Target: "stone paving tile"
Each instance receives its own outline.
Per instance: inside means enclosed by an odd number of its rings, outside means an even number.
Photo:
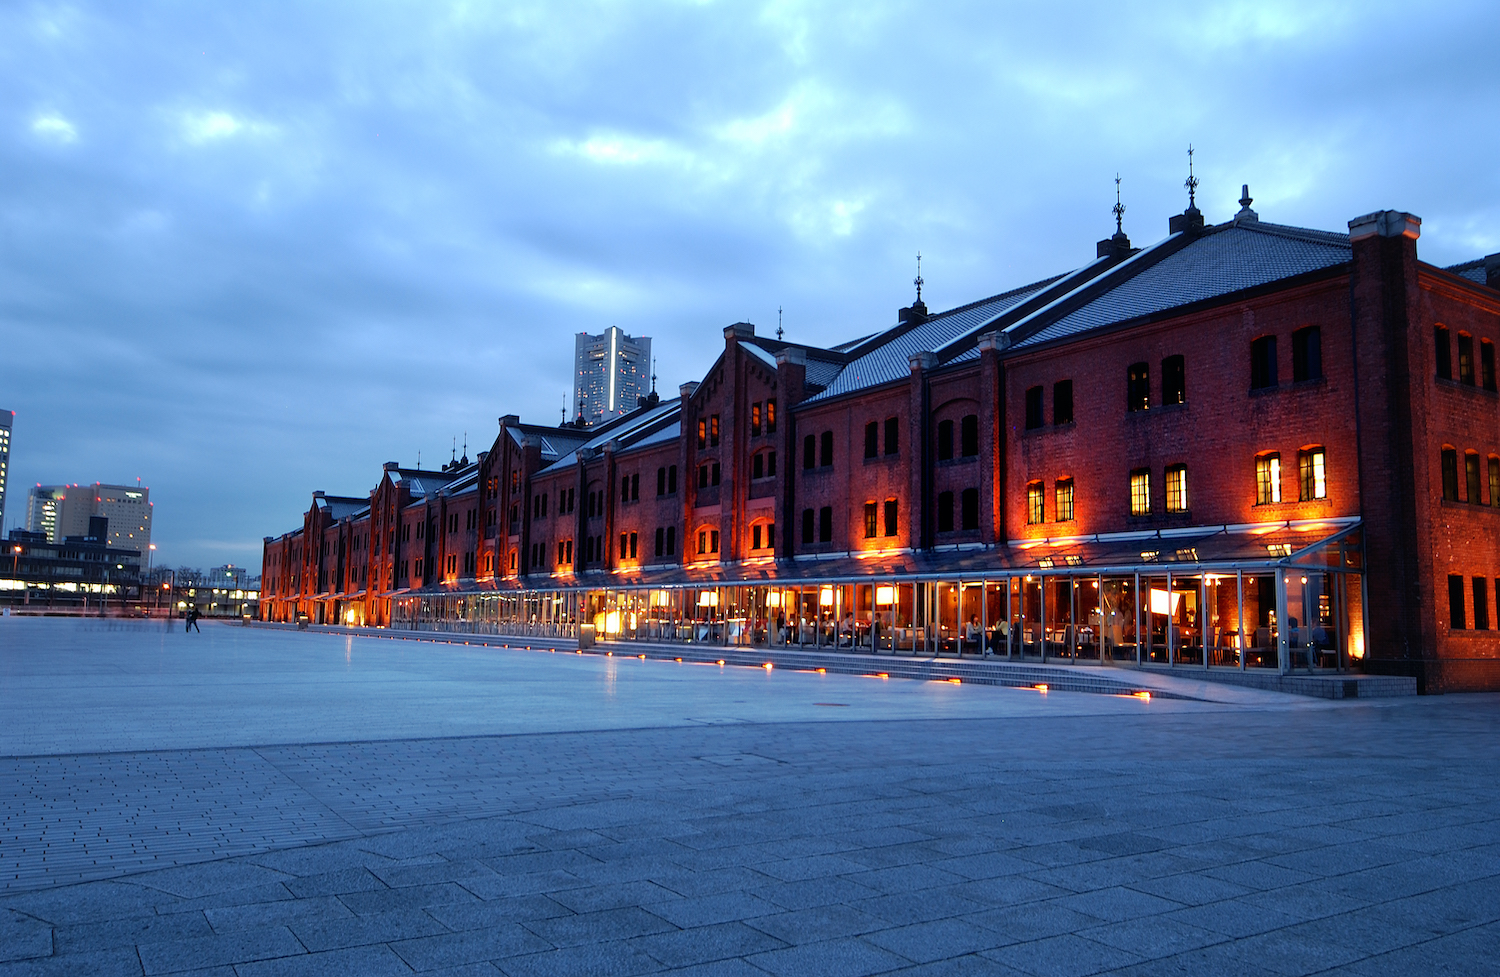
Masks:
[[[549,943],[517,924],[497,923],[478,929],[398,941],[389,945],[413,970],[425,971],[537,952],[550,949]]]
[[[387,946],[367,946],[354,948],[334,950],[239,965],[234,968],[238,977],[398,977],[411,974],[411,968]]]
[[[290,925],[307,920],[326,919],[333,920],[354,918],[354,914],[333,895],[208,909],[201,912],[218,935],[244,929],[256,929],[280,925]]]
[[[1045,939],[1012,945],[985,952],[983,955],[1013,969],[1043,977],[1083,977],[1121,968],[1141,961],[1141,955],[1077,936],[1070,932]]]
[[[632,941],[632,946],[643,950],[665,967],[674,969],[733,958],[742,958],[755,953],[786,947],[786,943],[740,922],[727,922],[706,926],[655,934]]]
[[[645,951],[630,943],[616,941],[577,945],[539,953],[506,958],[495,962],[496,966],[508,977],[632,977],[659,972],[662,966]]]
[[[1146,917],[1108,923],[1079,930],[1077,935],[1093,941],[1131,952],[1149,960],[1168,957],[1224,942],[1229,938],[1221,934],[1162,917]]]
[[[188,969],[227,964],[234,965],[279,957],[304,954],[307,950],[284,925],[255,931],[242,931],[222,936],[143,944],[138,947],[140,963],[147,975],[171,973]]]
[[[19,960],[50,956],[54,949],[54,931],[50,925],[13,911],[0,912],[0,962]],[[90,948],[100,948],[119,944],[101,944]]]
[[[383,943],[450,932],[449,928],[426,912],[415,908],[349,918],[315,919],[293,923],[289,928],[310,952]]]
[[[201,911],[160,915],[133,916],[58,927],[54,930],[57,952],[61,954],[135,946],[139,944],[214,936],[214,931]]]
[[[0,963],[0,977],[139,977],[142,973],[140,958],[134,949],[113,949],[72,954],[47,958],[22,960]]]
[[[1146,916],[1154,916],[1181,908],[1181,904],[1124,887],[1105,888],[1051,900],[1046,905],[1063,907],[1108,921],[1119,921]]]
[[[517,922],[571,915],[575,912],[546,895],[530,895],[504,898],[476,903],[469,902],[427,907],[424,912],[454,931],[479,928],[497,923]]]
[[[813,943],[809,943],[753,955],[746,959],[753,965],[779,977],[804,977],[813,973],[825,977],[859,977],[895,970],[911,962],[903,958],[858,939],[839,939]]]
[[[1038,941],[1062,934],[1076,932],[1103,923],[1099,918],[1050,904],[1033,904],[975,913],[967,917],[971,922],[998,933],[1009,943]]]
[[[847,937],[879,931],[889,926],[887,921],[849,906],[833,905],[815,907],[749,919],[747,924],[787,944],[794,945]]]
[[[481,899],[493,899],[541,893],[554,893],[573,888],[587,887],[588,883],[573,874],[561,871],[516,874],[497,874],[486,876],[473,876],[462,880],[458,885]]]
[[[642,907],[677,927],[688,928],[746,919],[774,914],[781,911],[781,907],[752,893],[740,892],[730,892],[714,895],[650,902]]]
[[[335,897],[356,914],[366,915],[406,908],[420,909],[430,906],[478,902],[480,897],[457,883],[444,883],[433,885],[416,885],[401,888],[351,892]]]
[[[996,932],[963,920],[950,918],[888,929],[866,935],[862,938],[867,942],[919,963],[929,963],[946,958],[999,947],[1010,942]]]
[[[613,940],[622,940],[678,928],[662,918],[637,907],[622,908],[525,922],[525,927],[555,947],[566,947]]]

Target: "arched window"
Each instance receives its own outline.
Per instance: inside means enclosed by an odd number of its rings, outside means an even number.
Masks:
[[[1185,360],[1183,355],[1178,354],[1164,358],[1162,362],[1162,404],[1167,405],[1184,404],[1186,399]]]
[[[1325,450],[1322,446],[1310,446],[1299,451],[1299,501],[1321,500],[1327,497],[1326,463]]]
[[[1256,456],[1256,505],[1276,504],[1281,501],[1279,453],[1269,452]]]
[[[979,452],[978,419],[977,414],[970,414],[962,417],[960,424],[960,454],[964,457],[976,457]]]
[[[1468,333],[1460,332],[1458,336],[1458,378],[1460,382],[1469,385],[1475,385],[1476,379],[1473,336]]]
[[[1034,525],[1043,523],[1045,519],[1044,502],[1044,487],[1042,481],[1034,481],[1027,484],[1027,524]]]
[[[1278,385],[1276,336],[1261,336],[1251,342],[1251,390],[1274,388]]]
[[[1466,451],[1465,458],[1466,501],[1474,505],[1479,505],[1483,504],[1481,492],[1481,472],[1479,455],[1473,451]]]
[[[1302,382],[1320,379],[1322,375],[1321,362],[1321,339],[1319,326],[1309,326],[1295,331],[1292,336],[1293,366],[1293,382]]]
[[[1452,379],[1452,372],[1450,338],[1449,330],[1444,325],[1436,325],[1434,331],[1434,344],[1436,364],[1436,376],[1441,379]]]
[[[952,460],[954,453],[954,426],[952,420],[943,420],[938,423],[937,430],[937,460],[942,461]]]

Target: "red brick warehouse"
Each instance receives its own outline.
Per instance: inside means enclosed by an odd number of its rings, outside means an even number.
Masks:
[[[1500,254],[1442,270],[1418,260],[1419,218],[1388,210],[1350,220],[1347,234],[1263,223],[1245,197],[1233,219],[1209,226],[1195,206],[1171,218],[1166,238],[1138,249],[1118,229],[1081,268],[933,315],[918,296],[893,325],[826,349],[759,336],[746,322],[725,328],[723,354],[673,401],[647,396],[636,411],[596,427],[527,425],[507,414],[490,449],[430,472],[388,463],[376,489],[356,499],[316,494],[299,530],[266,539],[262,609],[266,619],[570,636],[586,624],[617,640],[800,646],[910,655],[999,654],[1018,659],[1173,668],[1412,674],[1426,691],[1500,688],[1500,408],[1494,352],[1500,333]]]

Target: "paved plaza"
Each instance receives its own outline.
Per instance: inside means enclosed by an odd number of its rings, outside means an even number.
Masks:
[[[190,637],[154,624],[5,619],[0,626],[0,976],[12,974],[1032,974],[1383,974],[1500,972],[1500,696],[1326,701],[1244,690],[1211,702],[1023,690],[211,626]]]

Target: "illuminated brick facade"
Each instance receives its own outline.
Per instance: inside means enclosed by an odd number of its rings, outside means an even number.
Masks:
[[[1168,660],[1210,663],[1222,643],[1243,663],[1259,633],[1290,632],[1322,630],[1317,604],[1295,604],[1300,540],[1336,539],[1347,581],[1337,659],[1371,671],[1416,675],[1428,690],[1500,687],[1500,418],[1494,346],[1500,339],[1500,256],[1442,270],[1417,260],[1418,219],[1388,210],[1351,221],[1348,235],[1262,223],[1247,205],[1233,221],[1207,227],[1194,209],[1172,220],[1168,238],[1138,250],[1120,235],[1099,244],[1097,259],[1074,271],[936,315],[917,302],[892,327],[843,347],[813,348],[760,337],[744,322],[725,329],[723,354],[678,396],[592,428],[533,426],[505,416],[490,451],[436,473],[389,466],[368,498],[316,498],[300,531],[265,540],[264,616],[389,625],[396,604],[445,595],[573,593],[775,583],[978,576],[998,580],[1004,611],[983,610],[986,624],[1026,620],[1019,578],[1103,584],[1107,573],[1126,574],[1177,613],[1169,572],[1194,575],[1194,610],[1180,639],[1167,622]],[[1261,563],[1207,555],[1220,539],[1249,540]],[[1092,633],[1107,614],[1096,598],[1067,625]],[[785,615],[762,610],[762,632],[786,640]],[[1251,574],[1278,587],[1245,604]],[[1239,583],[1235,599],[1210,594],[1228,573]],[[1149,632],[1156,608],[1147,605],[1133,616]],[[1296,657],[1283,636],[1278,660],[1284,671]],[[1131,567],[1100,553],[1131,551]],[[872,601],[851,597],[851,620]]]

